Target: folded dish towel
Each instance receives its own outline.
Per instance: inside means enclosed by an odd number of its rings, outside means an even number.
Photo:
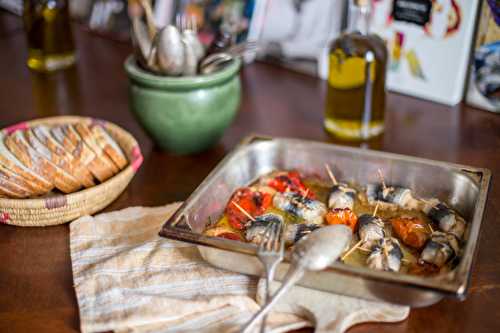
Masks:
[[[156,236],[163,222],[177,209],[178,203],[165,206],[152,208],[135,207],[91,217],[86,215],[70,224],[70,244],[74,284],[80,312],[81,332],[115,331],[120,332],[235,332],[260,308],[255,300],[264,291],[256,278],[215,268],[204,262],[194,245],[164,239]],[[268,331],[281,332],[308,326],[316,326],[318,332],[342,332],[354,324],[370,321],[391,322],[403,320],[408,316],[409,308],[381,303],[370,302],[297,287],[279,305],[268,319]]]

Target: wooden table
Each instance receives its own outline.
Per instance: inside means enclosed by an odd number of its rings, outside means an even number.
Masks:
[[[128,107],[127,79],[123,69],[123,61],[132,49],[129,45],[110,41],[90,34],[78,27],[74,30],[79,59],[76,68],[47,76],[30,73],[25,65],[26,48],[20,20],[3,12],[0,17],[0,127],[33,118],[64,114],[73,114],[103,118],[116,123],[130,131],[140,142],[145,157],[144,164],[127,189],[106,211],[137,205],[152,206],[185,199],[228,151],[244,136],[253,132],[335,142],[322,130],[324,83],[316,79],[264,64],[252,64],[242,71],[243,97],[241,109],[233,125],[228,129],[220,143],[210,150],[194,156],[176,156],[157,150],[133,118]],[[68,225],[30,229],[1,225],[0,230],[0,332],[66,332],[79,330],[78,310],[72,280],[68,241]],[[500,116],[461,105],[452,108],[396,94],[389,94],[387,109],[387,130],[383,136],[365,144],[368,148],[489,168],[495,177],[500,173]],[[427,308],[412,310],[408,320],[395,324],[365,324],[354,327],[350,332],[487,332],[498,331],[500,320],[500,224],[500,185],[493,181],[467,301],[446,300]]]

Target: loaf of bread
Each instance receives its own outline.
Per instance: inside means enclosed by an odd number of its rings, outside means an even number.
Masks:
[[[58,191],[64,193],[71,193],[81,189],[91,187],[110,178],[125,168],[129,163],[121,147],[101,124],[81,121],[77,123],[51,126],[47,125],[39,125],[28,128],[22,128],[11,131],[4,130],[0,131],[0,197],[16,199],[29,198],[46,195],[52,191]]]

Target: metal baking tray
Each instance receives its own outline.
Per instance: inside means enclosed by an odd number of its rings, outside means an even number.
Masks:
[[[257,247],[252,244],[202,235],[207,221],[219,218],[233,191],[239,187],[247,185],[262,175],[276,169],[296,169],[305,174],[325,175],[324,164],[330,165],[338,179],[363,184],[379,181],[377,170],[382,169],[387,183],[401,185],[412,189],[418,197],[436,197],[448,203],[462,215],[468,222],[465,238],[466,242],[460,263],[450,272],[431,277],[425,277],[377,271],[361,267],[353,267],[337,262],[324,271],[307,273],[298,284],[308,287],[339,294],[418,307],[431,305],[446,297],[455,297],[462,300],[466,296],[474,255],[477,246],[491,175],[491,171],[484,169],[388,153],[295,139],[252,136],[245,139],[235,150],[228,154],[164,225],[159,236],[197,244],[202,257],[212,265],[233,271],[254,275],[263,275],[262,267],[255,256]],[[279,267],[276,275],[278,280],[282,279],[288,267],[286,260]]]

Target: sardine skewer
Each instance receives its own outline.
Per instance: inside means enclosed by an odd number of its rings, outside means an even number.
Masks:
[[[416,209],[421,206],[420,201],[414,198],[413,197],[410,189],[398,186],[392,186],[388,187],[384,184],[368,184],[366,187],[366,194],[369,202],[380,201],[390,205],[394,205],[408,209]]]
[[[457,238],[454,234],[437,231],[432,234],[420,256],[420,260],[428,263],[433,264],[438,267],[441,267],[449,261],[454,257],[457,256],[460,248]]]
[[[325,163],[325,168],[333,184],[330,191],[328,198],[328,208],[334,210],[339,209],[343,210],[347,208],[352,211],[354,204],[356,194],[356,190],[350,187],[344,183],[339,183],[333,174],[328,164]]]
[[[465,231],[466,225],[465,221],[459,214],[442,202],[439,202],[433,206],[429,207],[425,207],[423,211],[425,212],[430,219],[432,221],[438,225],[439,229],[445,232],[453,234],[459,239],[462,239]]]
[[[324,216],[327,211],[326,205],[319,201],[302,196],[300,193],[288,192],[281,193],[277,192],[273,198],[273,205],[277,208],[305,220],[309,223],[319,224],[323,224]]]
[[[350,249],[341,257],[342,262],[343,261],[351,254],[357,249],[360,248],[361,245],[365,240],[360,237],[360,240]],[[376,214],[379,206],[379,204],[378,202],[372,214],[372,215],[374,218]]]
[[[388,238],[383,238],[378,240],[373,249],[371,253],[367,259],[367,263],[368,267],[377,270],[398,272],[400,270],[401,264],[403,257],[403,253],[397,239],[390,237]]]

